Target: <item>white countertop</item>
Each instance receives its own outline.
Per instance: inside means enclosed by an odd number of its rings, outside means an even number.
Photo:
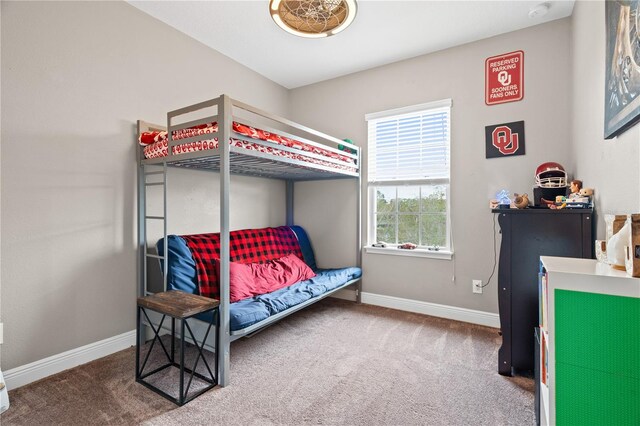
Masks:
[[[541,260],[548,274],[564,274],[575,277],[573,279],[556,281],[552,280],[549,284],[550,288],[571,290],[631,297],[640,298],[640,278],[629,277],[625,271],[613,268],[609,265],[593,259],[569,258],[559,257],[541,256]]]
[[[614,277],[632,280],[640,282],[640,278],[629,277],[625,271],[616,269],[607,264],[598,261],[594,259],[570,258],[562,257],[540,256],[543,262],[545,267],[548,272],[556,272],[602,276]]]

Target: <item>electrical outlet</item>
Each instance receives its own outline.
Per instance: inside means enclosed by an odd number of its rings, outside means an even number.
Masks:
[[[483,294],[482,280],[472,280],[472,287],[473,293]]]

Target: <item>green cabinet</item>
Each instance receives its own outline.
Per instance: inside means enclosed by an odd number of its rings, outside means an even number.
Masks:
[[[640,425],[640,298],[607,295],[555,289],[556,415],[557,424],[577,424],[586,425],[627,424]]]
[[[545,334],[546,347],[541,349],[541,364],[545,363],[546,377],[540,379],[541,397],[541,423],[563,425],[640,425],[640,279],[628,277],[624,272],[618,271],[592,260],[546,257],[541,257],[541,299],[545,305],[541,315],[542,329]]]

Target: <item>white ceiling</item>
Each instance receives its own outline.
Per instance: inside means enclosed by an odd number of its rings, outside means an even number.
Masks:
[[[356,18],[351,26],[337,35],[321,39],[304,39],[290,34],[277,27],[270,16],[268,1],[149,1],[129,0],[130,4],[287,88],[294,88],[478,40],[566,17],[571,15],[575,1],[547,1],[550,6],[548,14],[537,18],[528,18],[529,9],[543,2],[541,0],[483,1],[387,1],[359,0]]]

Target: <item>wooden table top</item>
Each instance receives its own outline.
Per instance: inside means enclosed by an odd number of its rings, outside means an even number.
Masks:
[[[172,290],[164,292],[158,293],[148,296],[137,298],[138,305],[175,318],[185,318],[210,310],[219,306],[218,300],[184,292],[177,290]]]

